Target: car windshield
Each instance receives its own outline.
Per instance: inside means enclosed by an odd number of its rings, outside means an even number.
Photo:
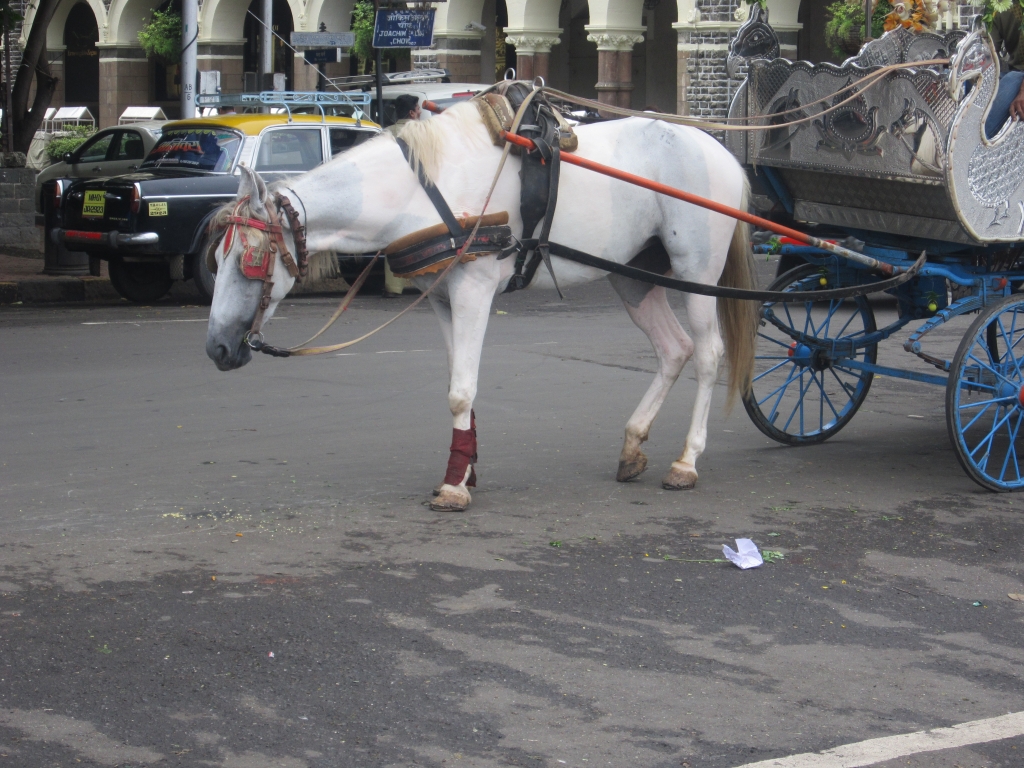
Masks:
[[[222,128],[201,129],[197,128],[189,128],[166,131],[163,133],[159,142],[150,153],[141,168],[181,167],[210,172],[226,172],[230,170],[241,143],[241,137],[238,133]]]

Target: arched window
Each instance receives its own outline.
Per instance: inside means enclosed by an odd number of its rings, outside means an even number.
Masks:
[[[74,106],[87,106],[95,116],[99,116],[99,61],[97,45],[98,37],[98,26],[93,12],[87,3],[82,2],[74,6],[69,13],[64,27],[65,61],[65,103]]]
[[[292,89],[294,82],[294,55],[281,39],[288,40],[294,28],[291,9],[286,0],[273,0],[273,12],[272,29],[278,36],[273,37],[272,60],[273,72],[286,74],[286,89]],[[262,0],[252,0],[249,9],[250,13],[246,14],[243,28],[246,41],[243,51],[243,63],[245,72],[259,73],[262,47],[262,24],[256,19],[261,16]],[[257,90],[262,90],[262,84],[257,84]]]

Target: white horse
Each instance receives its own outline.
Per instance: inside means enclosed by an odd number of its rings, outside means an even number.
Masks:
[[[670,260],[655,268],[686,280],[753,289],[753,265],[746,225],[725,216],[563,163],[557,208],[550,233],[550,241],[622,263],[630,262],[654,238],[660,239]],[[658,373],[626,426],[616,479],[628,482],[646,470],[647,459],[641,449],[657,413],[688,359],[694,358],[698,388],[684,450],[662,481],[666,489],[691,489],[697,481],[696,463],[705,448],[711,396],[724,354],[730,362],[730,400],[750,385],[758,307],[751,301],[721,300],[689,293],[683,296],[692,337],[685,332],[670,308],[664,288],[612,275],[608,277],[632,320],[650,339],[658,360]],[[438,223],[440,218],[395,140],[386,133],[275,189],[288,197],[306,229],[308,250],[357,254],[378,251],[399,238]],[[445,481],[435,491],[434,509],[465,510],[472,500],[466,485],[474,486],[475,430],[472,410],[483,343],[493,297],[505,287],[513,273],[515,259],[485,254],[455,267],[429,298],[441,324],[449,362],[448,404],[454,420],[452,455]],[[697,129],[633,118],[577,127],[578,155],[745,210],[748,187],[741,167],[719,142]],[[501,158],[474,103],[462,103],[427,121],[408,123],[401,136],[457,216],[479,215]],[[242,367],[252,356],[244,340],[260,303],[263,282],[245,278],[239,266],[241,237],[216,245],[218,272],[208,328],[207,353],[222,371]],[[487,213],[507,211],[513,233],[521,236],[519,158],[511,156],[499,177]],[[258,175],[243,167],[237,203],[224,207],[224,217],[238,206],[239,215],[268,221],[268,208],[277,204]],[[552,256],[560,288],[605,277],[604,272]],[[273,288],[265,315],[268,319],[295,282],[277,256]],[[529,288],[553,289],[552,279],[542,265]],[[278,210],[289,252],[296,253],[288,218]],[[437,275],[429,274],[414,279],[419,288],[426,289]],[[263,234],[249,228],[249,241]]]

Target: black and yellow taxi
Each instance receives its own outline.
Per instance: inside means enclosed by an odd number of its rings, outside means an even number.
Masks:
[[[236,197],[240,164],[258,171],[268,183],[307,171],[381,132],[376,124],[360,117],[292,113],[288,114],[231,114],[165,123],[160,139],[134,173],[106,178],[77,180],[62,191],[59,207],[59,225],[53,234],[71,250],[87,251],[91,256],[108,261],[111,282],[121,296],[133,302],[152,302],[164,296],[175,280],[193,279],[202,297],[211,298],[214,281],[201,255],[207,221],[218,207]]]

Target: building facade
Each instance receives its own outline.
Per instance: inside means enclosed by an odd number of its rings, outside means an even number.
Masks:
[[[727,77],[725,63],[728,43],[749,10],[745,0],[452,0],[437,4],[434,46],[412,52],[413,67],[437,66],[449,69],[455,82],[494,82],[506,64],[513,64],[520,78],[543,77],[550,85],[611,104],[711,117],[723,115],[738,82]],[[62,0],[48,29],[48,50],[53,72],[60,80],[53,105],[85,105],[93,109],[101,126],[114,124],[127,106],[160,104],[170,117],[177,113],[178,66],[148,58],[138,43],[138,33],[150,18],[153,0]],[[220,70],[222,90],[235,93],[245,88],[245,72],[256,72],[258,24],[249,12],[258,13],[260,0],[203,0],[199,14],[198,67],[202,70]],[[822,36],[826,0],[768,0],[771,23],[778,33],[784,57],[809,57],[822,48],[814,43]],[[349,31],[354,0],[274,0],[274,28],[285,39],[292,30]],[[287,74],[289,90],[314,90],[318,73],[279,41],[274,48],[275,70]],[[961,0],[940,20],[943,27],[965,24],[978,7]],[[348,61],[324,66],[329,76],[349,73]],[[165,0],[160,9],[174,8],[181,0]],[[32,7],[27,12],[26,29],[32,20]]]

